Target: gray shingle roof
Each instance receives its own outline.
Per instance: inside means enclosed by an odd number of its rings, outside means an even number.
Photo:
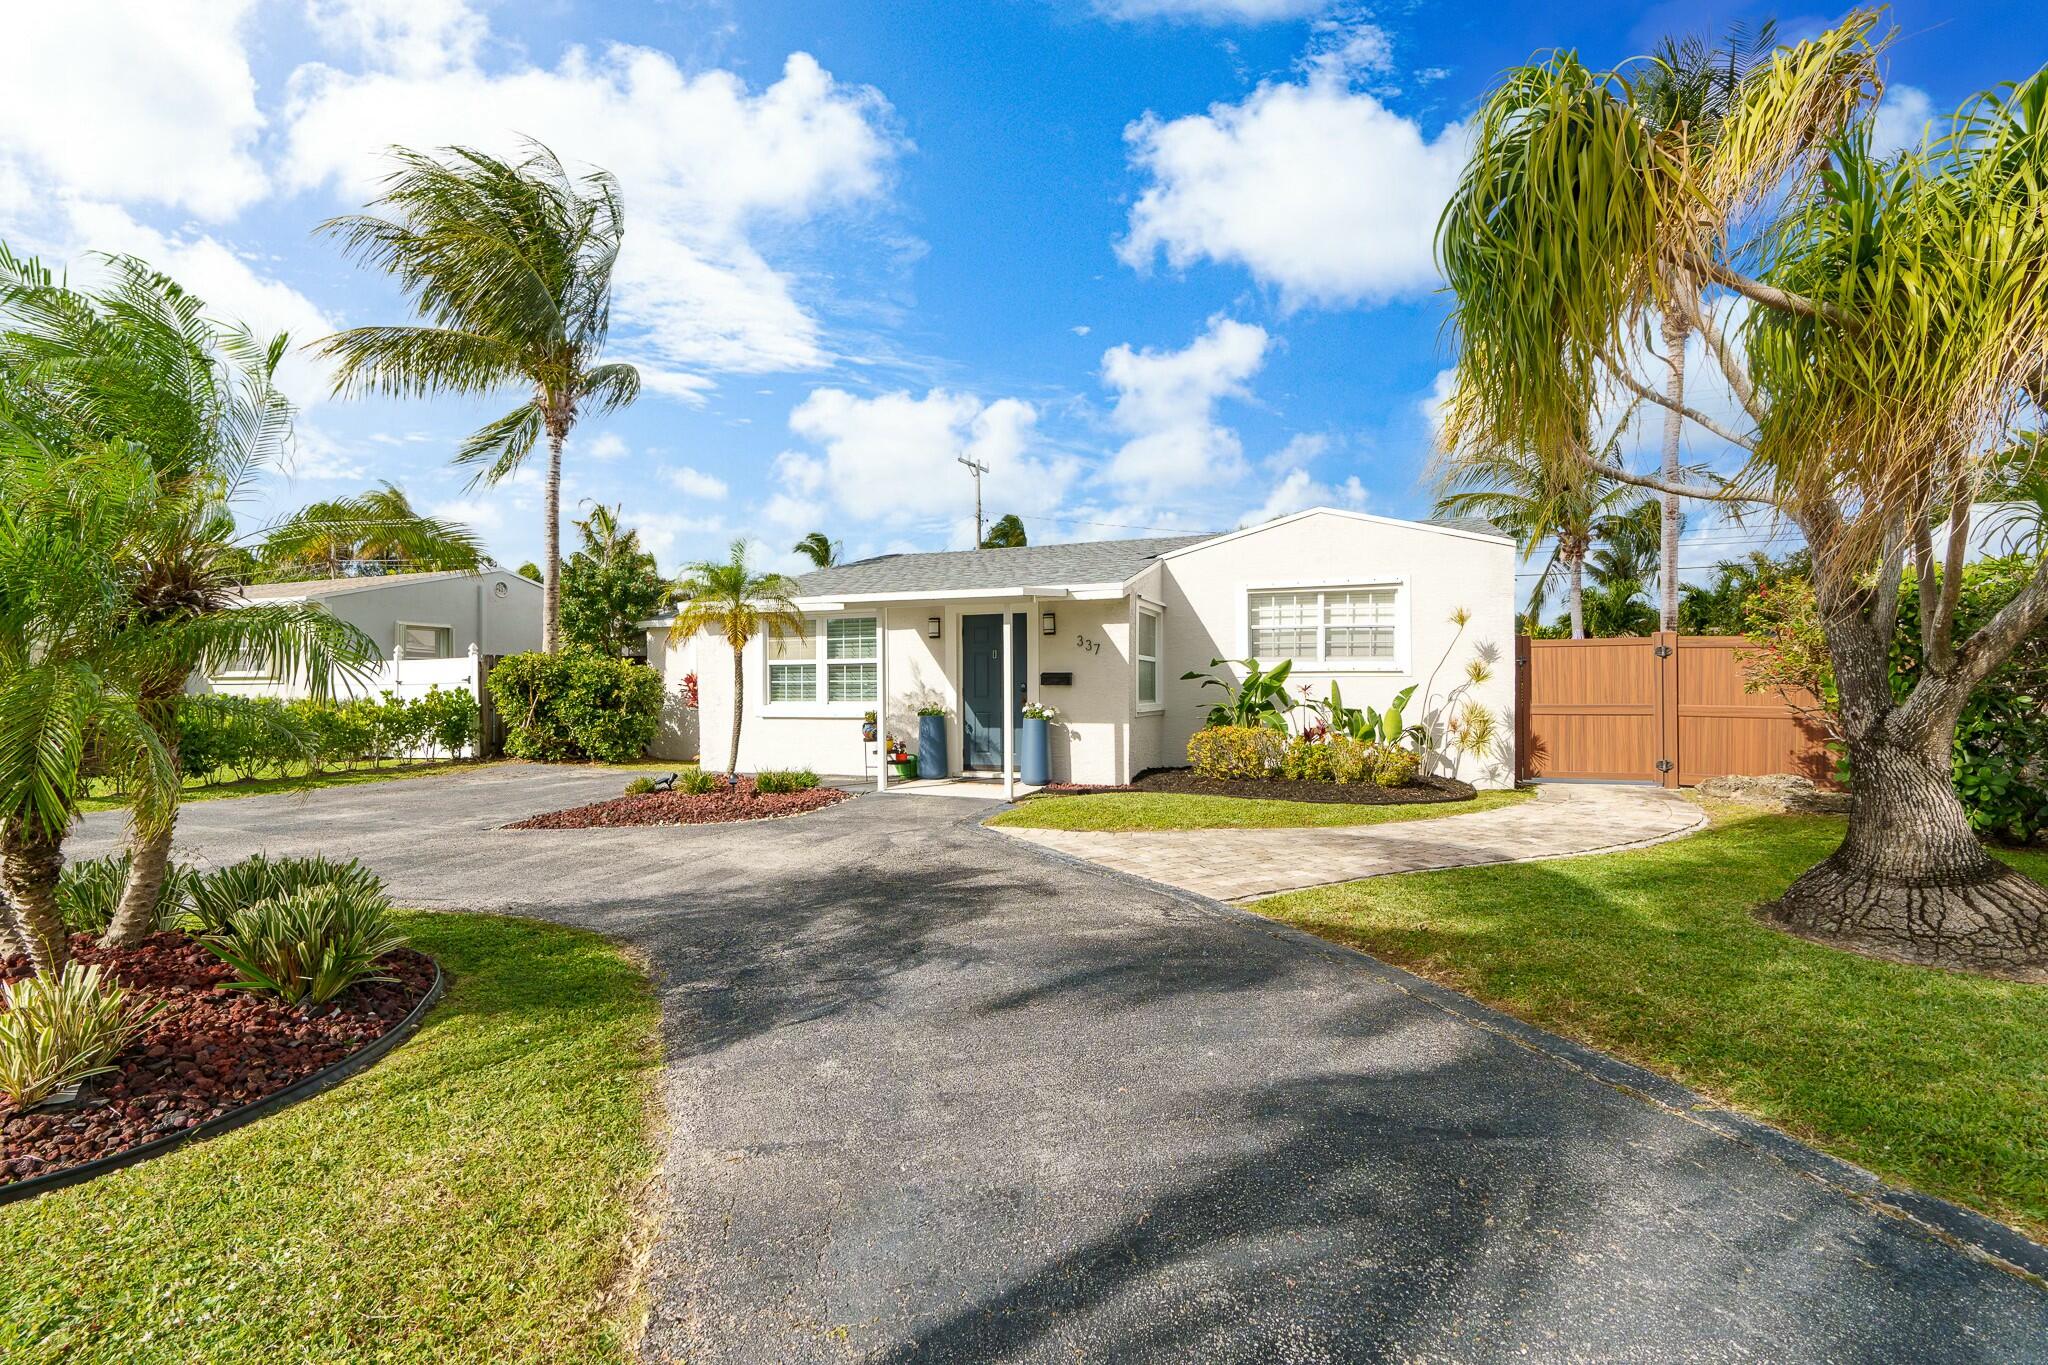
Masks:
[[[398,585],[461,578],[474,578],[481,575],[465,571],[428,571],[248,584],[238,590],[245,600],[293,600],[316,598]]]
[[[798,597],[826,597],[913,592],[1115,583],[1123,583],[1160,554],[1209,539],[1214,533],[999,549],[885,555],[810,572],[796,579]]]

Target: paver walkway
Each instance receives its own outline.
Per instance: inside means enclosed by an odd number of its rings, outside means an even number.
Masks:
[[[1704,811],[1676,793],[1649,785],[1555,784],[1540,785],[1533,800],[1481,812],[1378,825],[1305,829],[1219,829],[1137,832],[1098,832],[999,827],[1001,834],[1214,899],[1238,901],[1302,888],[1395,873],[1602,853],[1670,839],[1705,827]]]
[[[185,808],[180,853],[217,861],[261,850],[362,855],[404,903],[524,912],[600,929],[645,955],[662,997],[667,1121],[663,1197],[647,1272],[649,1362],[1315,1361],[2020,1361],[2048,1354],[2048,1292],[1871,1203],[1871,1182],[1731,1128],[1644,1073],[1589,1057],[1392,969],[1247,913],[1118,877],[980,829],[974,803],[868,794],[813,815],[743,826],[510,832],[505,821],[617,790],[617,775],[507,768]],[[119,833],[118,817],[88,816],[78,852],[106,847]]]

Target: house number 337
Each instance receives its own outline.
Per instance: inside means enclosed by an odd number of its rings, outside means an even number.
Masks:
[[[1092,640],[1085,636],[1077,634],[1075,638],[1077,649],[1092,654],[1099,654],[1102,647],[1101,641]]]

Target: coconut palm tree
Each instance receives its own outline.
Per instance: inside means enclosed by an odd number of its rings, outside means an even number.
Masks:
[[[1448,458],[1440,466],[1440,491],[1435,506],[1439,514],[1483,517],[1516,540],[1526,563],[1545,542],[1552,546],[1531,596],[1532,605],[1547,599],[1561,578],[1566,588],[1572,639],[1585,639],[1584,578],[1588,558],[1612,509],[1631,494],[1618,480],[1539,459],[1517,450],[1496,451]]]
[[[1020,518],[1013,513],[1006,514],[991,524],[981,543],[981,549],[1025,547],[1028,542],[1026,530]]]
[[[819,569],[832,567],[838,563],[843,552],[843,543],[831,540],[823,531],[812,531],[792,547],[792,553],[805,556]]]
[[[0,379],[25,461],[119,447],[141,462],[148,477],[130,480],[124,535],[110,567],[127,596],[125,623],[146,635],[147,649],[129,639],[125,685],[176,773],[178,708],[193,674],[241,658],[259,658],[322,697],[336,672],[354,674],[377,656],[374,641],[318,607],[294,603],[245,604],[238,591],[246,565],[230,503],[257,472],[276,461],[289,434],[289,407],[273,381],[285,339],[261,343],[246,329],[210,322],[204,304],[133,257],[104,258],[104,282],[92,290],[74,290],[32,261],[19,261],[0,248]],[[137,819],[131,832],[129,878],[105,938],[118,946],[148,933],[168,863],[179,790],[172,788],[161,821]],[[394,537],[407,529],[385,518],[374,533]],[[366,529],[331,520],[334,531],[361,536]]]
[[[1594,72],[1568,53],[1510,72],[1476,116],[1473,154],[1439,226],[1438,251],[1453,293],[1460,357],[1445,427],[1454,451],[1517,445],[1657,491],[1759,511],[1797,527],[1809,547],[1854,788],[1847,832],[1836,853],[1795,880],[1769,914],[1801,934],[1925,962],[1998,970],[2048,965],[2048,890],[1986,855],[1952,789],[1951,758],[1956,720],[1966,700],[2048,616],[2048,564],[2038,558],[2027,585],[1975,631],[1959,631],[1956,616],[1974,504],[1991,479],[2009,477],[2009,453],[2048,393],[2048,230],[2038,187],[2048,182],[2048,68],[1970,102],[1929,145],[1880,160],[1871,150],[1881,39],[1875,12],[1859,12],[1810,41],[1776,51],[1749,73],[1714,142],[1697,157],[1676,161],[1636,111],[1630,72]],[[1733,423],[1679,404],[1685,420],[1735,447],[1741,467],[1680,482],[1627,470],[1569,440],[1581,416],[1614,387],[1665,407],[1669,400],[1628,370],[1627,341],[1662,302],[1659,279],[1676,268],[1701,281],[1713,302],[1745,301],[1738,335],[1708,322],[1698,332],[1742,410]],[[1920,657],[1910,686],[1894,690],[1889,654],[1901,609],[1919,613]]]
[[[454,458],[481,482],[494,484],[517,471],[544,437],[549,455],[544,488],[543,649],[551,654],[560,648],[560,508],[562,448],[579,418],[618,410],[636,399],[641,381],[634,365],[600,360],[608,333],[613,271],[621,242],[622,212],[616,181],[601,170],[573,178],[551,150],[531,141],[524,159],[514,164],[470,148],[445,148],[441,158],[401,148],[379,204],[392,216],[346,215],[321,224],[349,256],[393,273],[422,320],[420,325],[359,327],[319,342],[318,353],[336,362],[336,393],[408,396],[448,393],[483,396],[518,387],[525,401],[468,437]]]
[[[733,654],[733,713],[727,775],[736,774],[744,707],[744,650],[749,642],[765,633],[768,638],[805,637],[804,617],[791,599],[796,584],[778,572],[756,573],[748,563],[746,541],[734,540],[726,561],[702,561],[686,567],[676,590],[682,598],[670,631],[670,643],[680,643],[705,630],[721,635]]]
[[[277,580],[313,576],[332,578],[355,573],[451,571],[478,572],[488,563],[478,538],[464,525],[417,512],[399,486],[387,481],[364,493],[311,503],[266,532],[260,552],[267,575]]]

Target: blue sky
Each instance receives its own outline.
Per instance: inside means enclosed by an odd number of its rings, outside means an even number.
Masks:
[[[134,5],[81,2],[14,16],[0,71],[0,238],[55,260],[120,249],[150,257],[229,314],[306,341],[337,327],[404,317],[389,283],[347,265],[312,226],[366,199],[385,144],[477,143],[502,152],[523,132],[621,176],[629,218],[612,347],[650,377],[637,408],[581,427],[568,458],[568,501],[622,502],[668,569],[746,536],[775,564],[804,530],[823,529],[855,553],[967,544],[973,493],[960,453],[989,462],[989,514],[1020,513],[1035,541],[1219,528],[1321,502],[1408,516],[1428,510],[1429,402],[1451,357],[1427,241],[1462,149],[1462,121],[1499,70],[1550,46],[1576,46],[1597,65],[1644,51],[1658,36],[1766,16],[1768,7],[1702,4],[1359,6],[1303,0],[987,0],[983,3],[486,3],[481,0],[168,0]],[[299,358],[286,379],[301,409],[294,469],[267,481],[245,510],[251,524],[306,501],[393,479],[423,504],[475,524],[501,562],[517,565],[541,543],[534,478],[473,490],[446,460],[463,433],[513,403],[332,401],[317,365]],[[1886,116],[1892,135],[2048,58],[2048,36],[2031,5],[1900,5]],[[1688,564],[1745,547],[1745,535],[1700,525]],[[1818,29],[1827,13],[1781,13],[1788,32]]]

